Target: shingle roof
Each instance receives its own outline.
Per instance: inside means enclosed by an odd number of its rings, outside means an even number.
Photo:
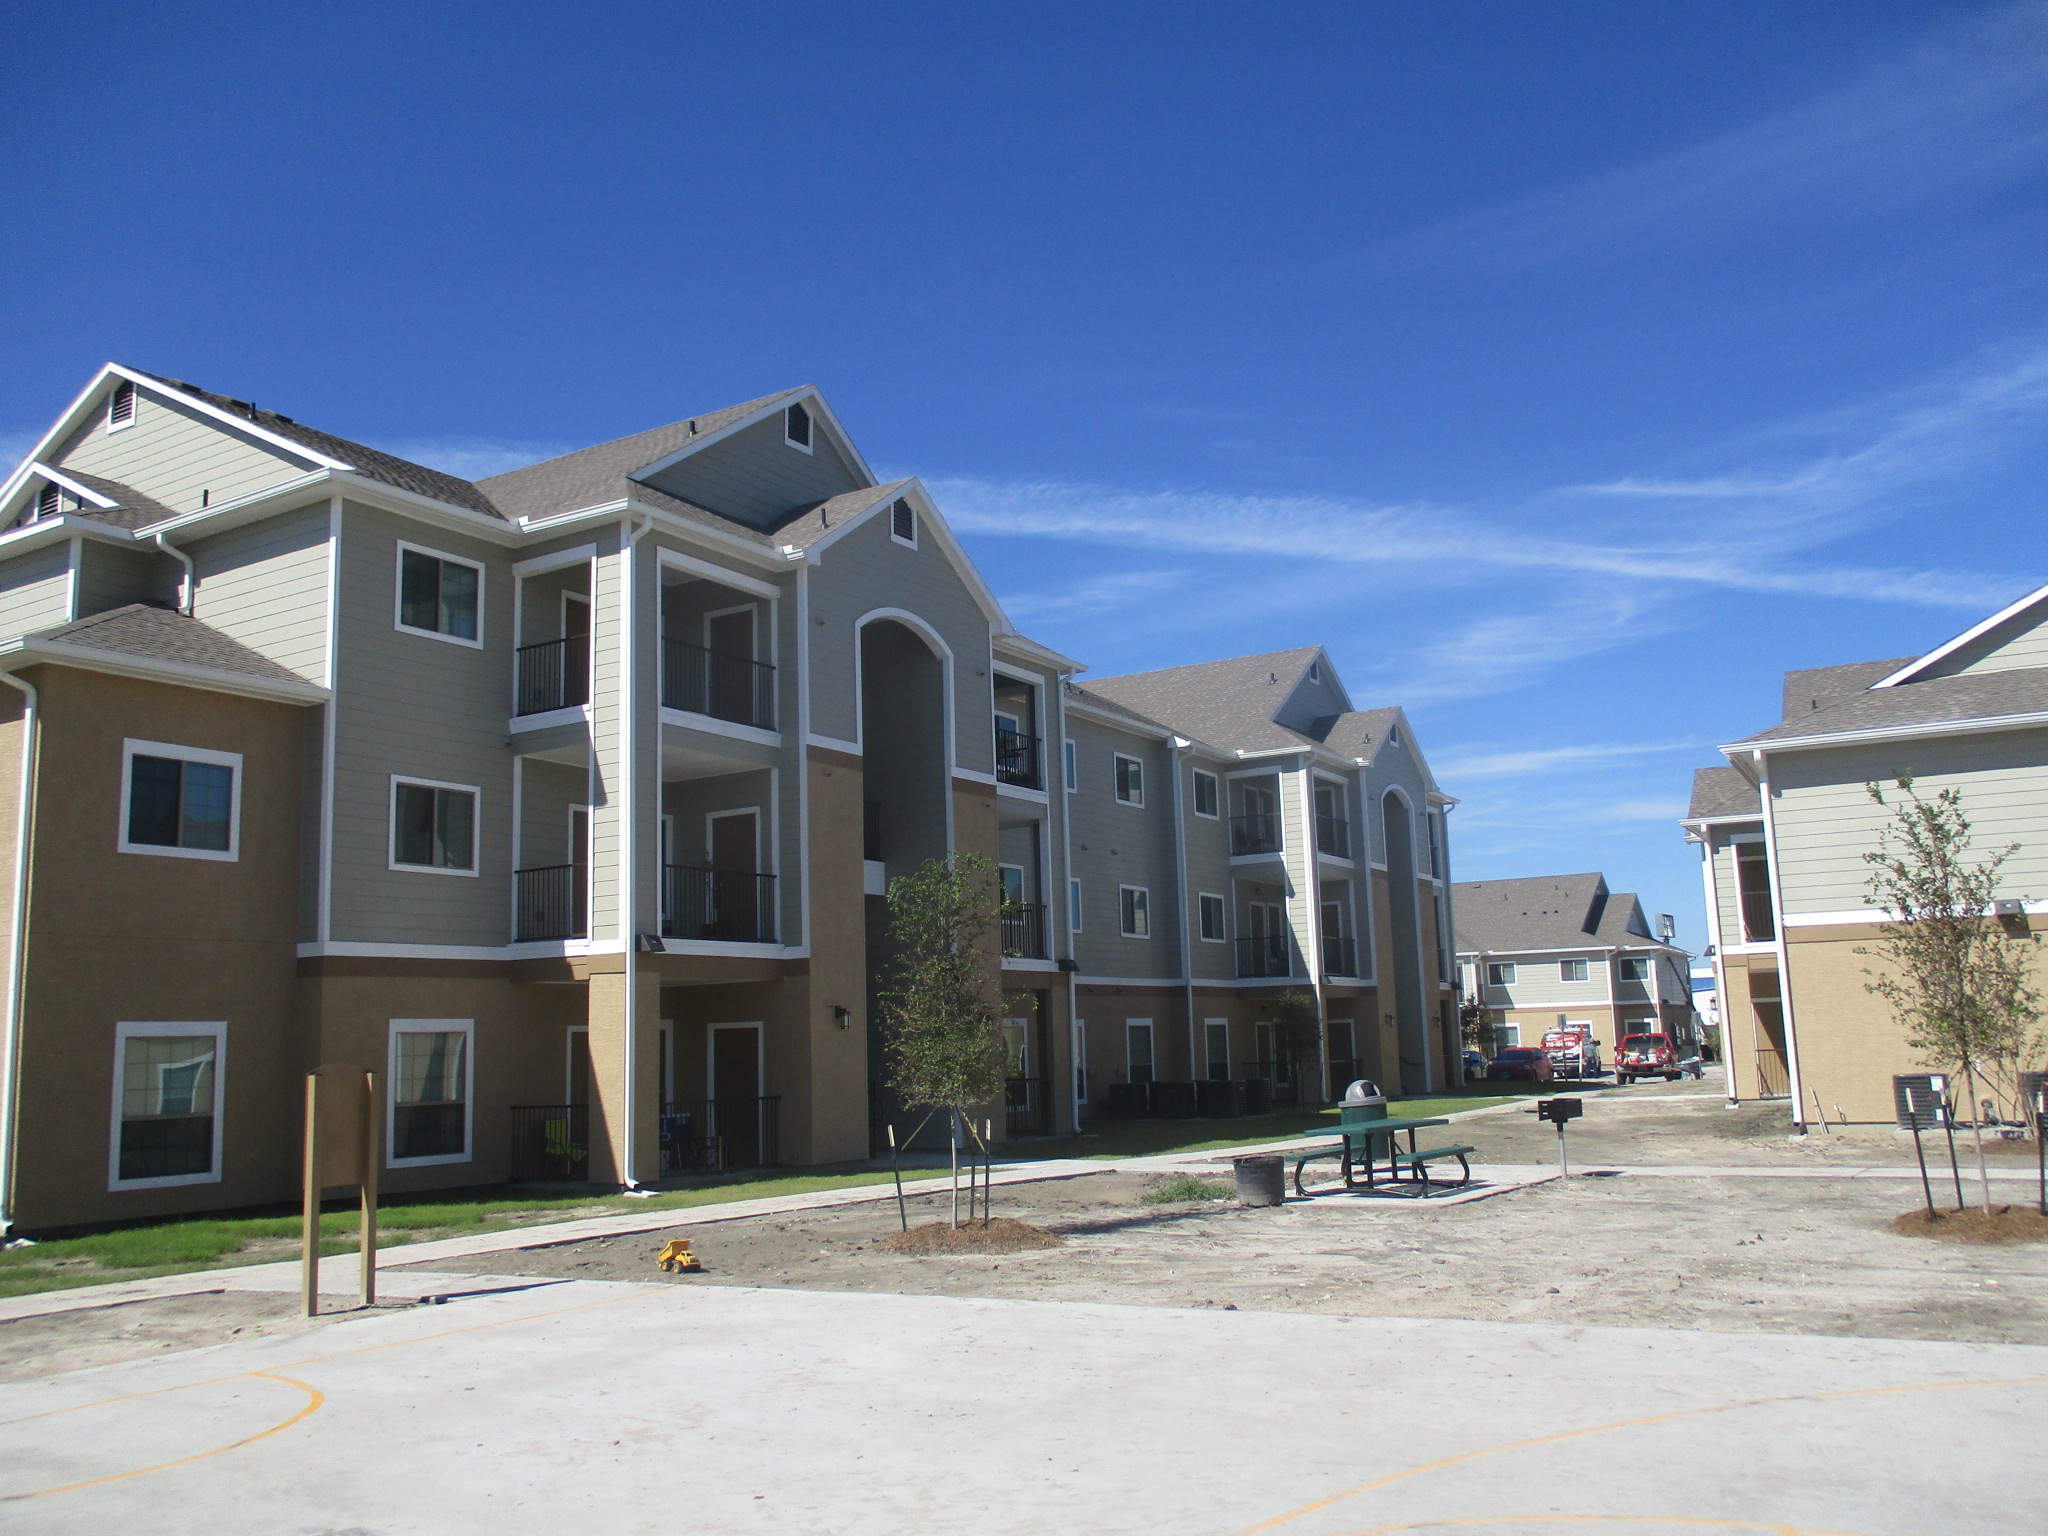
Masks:
[[[1737,745],[1772,742],[1826,734],[1996,718],[2000,716],[2048,712],[2048,667],[1926,679],[1883,689],[1868,688],[1741,740]]]
[[[1498,952],[1581,946],[1594,943],[1608,897],[1604,876],[1597,872],[1453,884],[1453,895],[1458,947],[1463,952]]]
[[[313,450],[320,455],[345,462],[364,475],[388,485],[499,518],[506,516],[476,484],[364,445],[305,426],[292,419],[204,389],[187,382],[153,374],[143,375],[241,418],[273,434]]]
[[[113,509],[81,504],[71,515],[131,530],[168,519],[176,515],[173,511],[123,483],[84,473],[68,466],[61,466],[61,474],[118,503]],[[18,521],[23,524],[34,520],[34,508],[31,503]]]
[[[655,498],[664,494],[630,480],[631,474],[783,398],[799,394],[802,389],[791,389],[603,443],[483,480],[478,485],[508,516],[530,518],[577,510],[651,492]],[[672,502],[716,523],[722,529],[752,536],[754,529],[670,496],[662,505]]]
[[[30,634],[25,639],[54,642],[235,673],[266,680],[303,684],[308,680],[200,620],[167,609],[137,603]]]
[[[1761,814],[1760,796],[1756,785],[1733,767],[1721,766],[1695,770],[1687,819]]]
[[[797,514],[771,530],[773,544],[804,548],[877,505],[895,499],[911,482],[906,479],[883,485],[842,493]]]
[[[1071,700],[1080,702],[1131,725],[1146,734],[1165,734],[1174,728],[1125,706],[1081,684],[1069,683],[1067,696]]]
[[[1786,722],[1809,714],[1854,693],[1862,691],[1916,659],[1909,657],[1789,671],[1784,675],[1781,718]]]

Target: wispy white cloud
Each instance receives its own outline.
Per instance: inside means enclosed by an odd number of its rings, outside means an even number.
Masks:
[[[1039,619],[1104,613],[1124,609],[1133,603],[1186,585],[1190,579],[1187,571],[1147,570],[1113,574],[1087,580],[1065,589],[1011,595],[1001,598],[1005,611],[1015,619]]]
[[[1438,776],[1467,780],[1504,777],[1527,777],[1549,772],[1579,770],[1641,757],[1681,752],[1697,754],[1698,742],[1641,744],[1593,744],[1499,752],[1453,748],[1434,754],[1432,761]]]
[[[390,442],[380,445],[393,454],[465,479],[478,480],[520,468],[573,451],[577,445],[526,443],[464,437],[446,437]]]

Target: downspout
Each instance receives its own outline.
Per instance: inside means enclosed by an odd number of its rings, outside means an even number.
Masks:
[[[1797,1038],[1793,992],[1789,970],[1786,914],[1781,883],[1772,796],[1766,755],[1760,750],[1754,753],[1764,825],[1767,870],[1773,904],[1774,951],[1778,968],[1781,1016],[1784,1028],[1789,1090],[1792,1097],[1793,1122],[1796,1135],[1808,1134],[1803,1107],[1803,1082]]]
[[[1065,721],[1065,692],[1073,673],[1057,672],[1055,683],[1058,705],[1056,715],[1059,731],[1058,773],[1061,838],[1061,873],[1063,888],[1060,893],[1065,940],[1062,973],[1066,982],[1070,1067],[1067,1086],[1074,1135],[1082,1134],[1082,1117],[1086,1101],[1079,1090],[1085,1065],[1082,1051],[1076,1048],[1081,1042],[1082,1029],[1078,1017],[1077,959],[1073,923],[1071,840],[1071,798],[1068,790]]]
[[[179,560],[185,569],[185,577],[181,585],[181,598],[179,611],[187,616],[193,616],[196,605],[196,591],[197,587],[196,568],[192,559],[188,554],[170,545],[164,535],[160,532],[154,535],[154,541],[159,549]]]
[[[1448,823],[1452,804],[1446,803],[1436,807],[1443,916],[1442,952],[1446,957],[1454,1007],[1453,1038],[1446,1043],[1460,1065],[1447,1086],[1461,1085],[1464,1079],[1463,1068],[1464,1045],[1462,1029],[1461,988],[1461,970],[1459,965]],[[1479,985],[1479,975],[1475,961],[1475,986]],[[1437,995],[1442,998],[1441,984]]]
[[[640,1189],[635,1166],[638,1116],[637,1107],[637,951],[640,938],[637,925],[638,774],[637,769],[637,544],[653,526],[653,513],[644,513],[639,527],[627,533],[628,522],[621,520],[623,569],[621,669],[621,732],[622,748],[620,929],[623,943],[625,1066],[624,1165],[619,1172],[626,1191]]]
[[[1174,818],[1175,882],[1181,899],[1177,922],[1180,968],[1182,972],[1186,1018],[1187,1048],[1190,1083],[1198,1080],[1196,1049],[1196,1029],[1188,898],[1190,893],[1187,870],[1182,767],[1193,744],[1189,739],[1175,735],[1168,738],[1169,756],[1173,787],[1171,807]]]
[[[0,671],[0,680],[24,694],[22,754],[14,833],[14,868],[12,876],[11,919],[4,1020],[4,1061],[0,1061],[0,1236],[12,1231],[14,1219],[15,1158],[26,941],[26,911],[34,773],[39,747],[39,696],[34,685],[11,673]]]

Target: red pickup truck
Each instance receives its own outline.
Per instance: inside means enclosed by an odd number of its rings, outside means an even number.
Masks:
[[[1617,1047],[1616,1076],[1618,1084],[1627,1084],[1639,1077],[1662,1076],[1668,1081],[1677,1081],[1682,1074],[1671,1039],[1663,1034],[1639,1033],[1625,1036]]]

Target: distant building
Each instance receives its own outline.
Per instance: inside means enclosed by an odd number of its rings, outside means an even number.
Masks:
[[[1500,1044],[1537,1044],[1545,1030],[1563,1025],[1589,1023],[1609,1060],[1623,1034],[1660,1031],[1685,1044],[1696,1038],[1686,951],[1656,937],[1635,894],[1610,892],[1602,873],[1459,883],[1453,887],[1461,994],[1480,1001],[1494,1016]]]

